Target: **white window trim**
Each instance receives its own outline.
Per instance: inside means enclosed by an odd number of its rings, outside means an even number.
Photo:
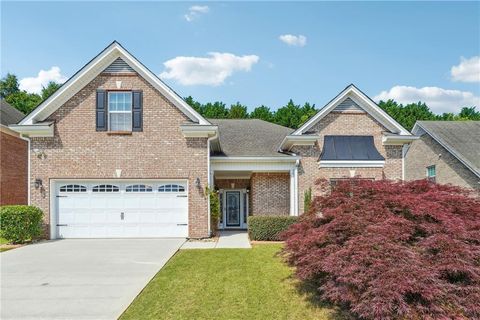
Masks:
[[[107,107],[108,111],[107,116],[108,131],[111,132],[119,132],[132,131],[133,125],[133,115],[132,117],[133,109],[133,95],[132,91],[126,90],[123,90],[119,91],[107,91]],[[113,110],[115,111],[110,110],[110,95],[112,94],[116,94],[118,93],[130,93],[130,111],[118,110]],[[130,114],[130,129],[128,130],[112,130],[111,127],[111,119],[110,114]]]

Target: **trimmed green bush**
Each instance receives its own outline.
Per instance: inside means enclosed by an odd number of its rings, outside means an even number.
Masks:
[[[207,187],[206,189],[206,193],[209,197],[210,205],[210,220],[211,230],[212,236],[213,236],[217,235],[218,231],[218,225],[220,218],[220,203],[218,193],[213,189],[211,189]]]
[[[285,231],[293,224],[297,222],[298,218],[294,216],[279,216],[250,216],[248,221],[248,225],[249,235],[251,240],[264,241],[281,241],[281,233]]]
[[[42,234],[42,226],[43,212],[38,208],[33,206],[19,205],[13,205],[9,206],[0,207],[0,236],[14,243],[22,243],[28,240],[34,239]]]

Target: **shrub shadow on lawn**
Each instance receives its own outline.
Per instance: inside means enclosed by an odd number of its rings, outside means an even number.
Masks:
[[[353,320],[357,318],[348,311],[346,307],[341,307],[323,299],[321,297],[317,289],[317,285],[313,282],[305,281],[301,281],[296,278],[295,275],[292,275],[295,287],[299,294],[305,298],[310,304],[316,308],[327,308],[335,311],[331,315],[331,320]]]

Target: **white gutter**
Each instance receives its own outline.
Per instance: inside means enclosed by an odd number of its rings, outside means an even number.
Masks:
[[[27,177],[27,204],[30,205],[31,205],[31,190],[30,181],[31,163],[30,165],[31,157],[31,151],[30,153],[31,142],[29,138],[21,135],[19,135],[19,139],[20,138],[23,140],[27,141],[28,149],[28,154]]]

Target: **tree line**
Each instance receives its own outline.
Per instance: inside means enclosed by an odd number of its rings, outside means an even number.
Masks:
[[[234,119],[259,119],[295,129],[299,127],[320,110],[315,105],[308,102],[301,104],[295,104],[291,98],[287,104],[276,109],[272,109],[264,105],[259,106],[255,108],[250,112],[248,107],[238,102],[229,106],[224,103],[219,101],[213,102],[201,103],[188,96],[184,100],[204,117],[217,119],[221,118]],[[393,118],[408,130],[412,130],[414,123],[418,120],[480,120],[480,112],[473,106],[463,107],[459,113],[444,113],[440,115],[433,113],[425,103],[421,102],[406,104],[404,105],[393,100],[379,101],[379,106]],[[17,77],[13,74],[9,73],[0,80],[0,97],[25,114],[29,113],[37,106],[57,90],[61,85],[51,81],[47,86],[43,87],[40,94],[33,93],[29,93],[24,90],[20,90]]]

